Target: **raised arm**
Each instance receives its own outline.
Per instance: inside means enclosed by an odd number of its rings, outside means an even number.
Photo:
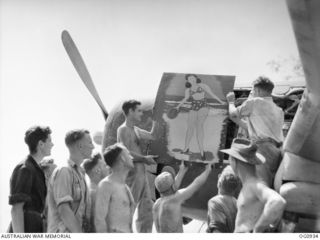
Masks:
[[[240,127],[246,130],[248,130],[247,122],[240,118],[239,116],[235,115],[230,115],[230,119]]]
[[[227,99],[229,107],[229,115],[231,119],[237,117],[241,118],[243,117],[250,116],[253,110],[255,102],[255,99],[253,98],[249,98],[240,105],[241,106],[235,107],[235,96],[234,92],[229,92],[227,95]]]
[[[94,219],[96,232],[99,233],[103,233],[107,232],[107,227],[106,218],[108,213],[109,205],[112,193],[112,186],[106,182],[101,182],[98,187],[97,191],[95,207],[95,217]]]
[[[155,140],[157,135],[157,130],[159,126],[159,123],[153,120],[152,128],[150,132],[147,131],[138,127],[135,127],[135,130],[138,135],[141,139],[148,140]]]
[[[234,92],[230,92],[227,94],[227,98],[229,109],[229,113],[231,120],[238,118],[239,118],[237,108],[236,109],[234,102],[235,104],[235,96]]]
[[[202,83],[200,86],[202,87],[200,88],[203,88],[212,98],[216,99],[219,103],[224,104],[226,103],[224,102],[213,93],[211,89],[208,85]]]
[[[175,189],[179,189],[180,186],[185,174],[188,170],[188,167],[186,167],[183,160],[182,159],[180,166],[179,165],[179,170],[175,178]]]
[[[181,189],[177,191],[176,196],[177,200],[182,202],[190,198],[206,181],[211,171],[212,162],[209,164],[208,164],[203,172],[196,178],[194,180],[188,187]]]
[[[145,156],[132,150],[132,139],[130,134],[126,128],[124,127],[119,127],[117,132],[117,136],[118,142],[121,142],[129,151],[133,158],[133,162],[136,163],[140,162],[143,163],[150,165],[151,164],[156,164],[156,163],[153,159],[154,156],[150,156],[150,155]]]
[[[256,186],[256,190],[258,191],[255,191],[258,199],[263,203],[264,203],[264,208],[262,213],[260,217],[256,223],[253,230],[255,232],[263,232],[267,229],[268,229],[271,224],[275,224],[276,223],[281,219],[286,203],[286,202],[279,194],[262,183],[257,183]]]

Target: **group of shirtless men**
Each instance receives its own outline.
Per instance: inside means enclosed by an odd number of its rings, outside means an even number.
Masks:
[[[180,184],[188,169],[182,160],[177,175],[171,167],[166,167],[156,178],[154,184],[161,196],[153,204],[146,172],[146,165],[156,164],[156,156],[142,154],[140,143],[141,139],[154,140],[157,132],[158,123],[154,121],[150,132],[136,127],[141,120],[142,114],[141,103],[134,100],[123,102],[122,109],[126,120],[117,130],[117,143],[106,148],[102,155],[96,154],[92,157],[93,144],[90,134],[87,130],[73,130],[67,133],[65,142],[70,154],[67,165],[53,169],[42,163],[44,157],[50,155],[52,144],[50,135],[52,131],[48,131],[40,138],[41,128],[37,127],[27,131],[25,140],[30,149],[29,162],[34,160],[43,169],[48,192],[43,190],[46,200],[38,209],[29,203],[40,197],[31,193],[40,189],[31,185],[35,183],[30,180],[19,183],[20,176],[32,176],[33,172],[24,170],[32,167],[26,160],[17,166],[11,178],[9,202],[12,206],[12,219],[11,232],[24,232],[28,230],[22,213],[45,210],[46,227],[43,231],[58,232],[133,232],[133,216],[137,207],[137,218],[135,224],[137,232],[152,232],[153,222],[157,232],[183,232],[183,217],[182,204],[194,194],[206,181],[211,172],[212,164],[207,164],[204,171],[187,187],[179,189]],[[230,118],[248,132],[248,139],[235,138],[230,149],[220,150],[230,155],[230,165],[223,170],[218,181],[218,194],[208,201],[208,225],[207,232],[264,232],[281,228],[281,220],[286,202],[273,188],[274,178],[281,160],[282,127],[284,119],[283,111],[273,103],[271,95],[274,85],[267,77],[259,77],[253,84],[252,94],[244,103],[236,108],[234,92],[229,93],[227,97]],[[90,183],[85,182],[85,172]],[[32,140],[34,146],[31,150]],[[44,202],[43,197],[39,198]]]

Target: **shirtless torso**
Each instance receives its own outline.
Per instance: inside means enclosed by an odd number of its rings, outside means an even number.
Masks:
[[[142,154],[140,146],[140,140],[138,137],[138,128],[134,127],[134,128],[129,127],[124,124],[118,128],[117,141],[119,142],[123,142],[123,143],[130,152],[131,153],[133,152],[137,154]],[[143,185],[144,180],[145,176],[145,166],[144,162],[140,161],[134,161],[134,169],[131,170],[128,175],[127,180],[127,184],[131,187],[134,181],[138,181],[140,184],[138,185]],[[135,158],[134,154],[132,154]]]
[[[263,210],[264,204],[260,202],[258,198],[255,195],[250,189],[250,186],[246,185],[248,186],[243,186],[243,187],[238,197],[237,203],[238,209],[236,220],[235,232],[249,232],[253,231],[253,229]]]
[[[97,232],[123,232],[128,233],[132,232],[132,220],[135,208],[135,204],[131,193],[129,188],[126,184],[122,184],[114,181],[108,177],[103,179],[99,185],[96,198],[97,198],[96,203],[95,220],[96,228]]]
[[[136,224],[137,232],[152,232],[152,210],[153,202],[151,198],[151,194],[146,173],[146,169],[145,164],[149,165],[157,163],[153,159],[157,156],[149,155],[143,155],[141,148],[141,140],[153,140],[155,122],[153,122],[153,126],[151,132],[146,131],[133,125],[135,121],[130,121],[130,117],[118,128],[117,135],[117,141],[120,142],[129,150],[130,154],[133,158],[134,168],[129,172],[127,177],[126,182],[130,188],[132,194],[136,204],[138,210],[137,215]]]
[[[156,229],[158,233],[179,233],[183,232],[182,213],[182,204],[194,194],[205,182],[211,171],[212,163],[207,165],[204,171],[197,177],[194,180],[190,185],[177,191],[171,188],[167,194],[161,193],[161,197],[156,202],[153,207],[153,218],[155,223]],[[179,181],[180,182],[186,172],[181,167],[184,163],[182,161],[180,168],[178,175],[183,172]],[[181,184],[179,183],[178,186]]]
[[[155,220],[155,224],[157,232],[162,233],[182,233],[183,231],[182,221],[181,202],[177,200],[175,195],[170,195],[172,196],[163,197],[157,200],[155,204],[154,205],[153,211],[153,215],[156,216],[154,220]]]
[[[238,213],[237,214],[236,221],[235,232],[264,232],[270,230],[271,224],[276,224],[280,220],[285,206],[285,202],[280,195],[273,190],[268,187],[263,181],[257,178],[251,178],[245,182],[237,200]]]
[[[133,157],[134,169],[130,170],[126,181],[131,190],[133,196],[137,204],[139,202],[142,196],[142,191],[143,193],[146,183],[146,171],[145,164],[155,164],[155,161],[152,159],[156,156],[151,155],[143,156],[140,145],[141,139],[148,140],[152,140],[153,138],[151,133],[137,127],[129,127],[125,123],[118,128],[117,141],[123,143]]]

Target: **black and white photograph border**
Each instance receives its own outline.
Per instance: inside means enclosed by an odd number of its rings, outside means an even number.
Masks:
[[[252,81],[262,74],[271,78],[281,94],[293,87],[299,86],[307,87],[304,100],[306,108],[319,105],[319,51],[319,19],[320,13],[318,0],[218,0],[195,1],[191,0],[166,0],[162,1],[130,0],[109,1],[63,0],[54,1],[46,0],[0,0],[0,158],[1,162],[0,175],[1,184],[0,207],[0,232],[6,232],[11,219],[11,207],[8,202],[10,177],[14,168],[29,153],[24,141],[25,131],[31,126],[38,124],[50,126],[54,145],[51,157],[58,166],[64,164],[69,156],[63,140],[68,129],[85,128],[98,136],[103,131],[105,124],[105,113],[124,99],[155,99],[163,72],[214,74],[236,76],[234,88],[251,88]],[[301,111],[298,118],[289,130],[286,148],[300,157],[318,163],[318,125],[313,125],[318,119],[315,106],[308,115]],[[83,57],[100,99],[93,97],[81,81],[62,45],[61,34],[65,29],[70,33]],[[292,206],[306,207],[318,211],[320,201],[314,193],[308,198],[315,205],[309,205],[307,201],[293,202]],[[184,231],[190,233],[203,232],[203,221],[193,221],[184,227]],[[293,234],[294,239],[317,238],[317,235]],[[319,221],[316,217],[310,226],[316,231],[320,231]],[[319,181],[315,174],[310,174],[312,181]],[[101,146],[95,143],[95,151],[101,151]],[[300,140],[301,144],[295,144],[298,136],[303,136]],[[236,234],[237,238],[254,236]],[[302,72],[297,73],[297,65]],[[303,191],[298,191],[299,197]],[[304,180],[309,176],[302,176]]]

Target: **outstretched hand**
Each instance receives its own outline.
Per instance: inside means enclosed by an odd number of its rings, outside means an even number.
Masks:
[[[214,162],[212,161],[206,165],[205,171],[209,171],[209,173],[212,169],[214,164]]]
[[[181,164],[179,166],[179,171],[185,171],[188,167],[185,165],[184,160],[181,160]]]

